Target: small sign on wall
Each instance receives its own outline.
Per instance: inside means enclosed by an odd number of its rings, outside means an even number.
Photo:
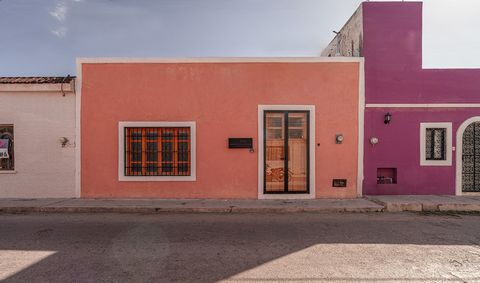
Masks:
[[[250,149],[253,148],[253,138],[229,138],[228,141],[228,147],[231,148],[246,148]]]

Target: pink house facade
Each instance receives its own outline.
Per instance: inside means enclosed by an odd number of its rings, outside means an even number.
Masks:
[[[433,194],[442,195],[460,195],[479,194],[480,190],[480,69],[422,69],[422,2],[364,2],[324,52],[323,56],[344,56],[365,57],[365,99],[364,174],[363,191],[365,195]]]
[[[239,58],[219,59],[78,59],[77,108],[77,192],[83,198],[210,198],[271,199],[354,198],[362,195],[363,133],[364,100],[363,93],[363,58]]]

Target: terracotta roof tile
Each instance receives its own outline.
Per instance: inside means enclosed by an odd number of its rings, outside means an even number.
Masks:
[[[0,84],[52,84],[69,83],[76,77],[74,76],[68,76],[66,77],[0,77]]]

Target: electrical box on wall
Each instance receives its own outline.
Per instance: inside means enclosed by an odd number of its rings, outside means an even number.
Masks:
[[[347,185],[347,179],[333,179],[332,184],[333,187],[346,187]]]
[[[253,148],[253,138],[229,138],[228,141],[228,147],[231,148],[246,148],[250,149]]]

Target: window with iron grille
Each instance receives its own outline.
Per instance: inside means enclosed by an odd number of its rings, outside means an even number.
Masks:
[[[426,128],[425,139],[425,160],[446,160],[446,128]]]
[[[0,171],[11,171],[15,170],[14,153],[14,125],[0,125]]]
[[[191,176],[191,127],[124,127],[125,155],[125,176]]]
[[[452,122],[426,122],[424,123],[420,123],[420,166],[452,166]]]

